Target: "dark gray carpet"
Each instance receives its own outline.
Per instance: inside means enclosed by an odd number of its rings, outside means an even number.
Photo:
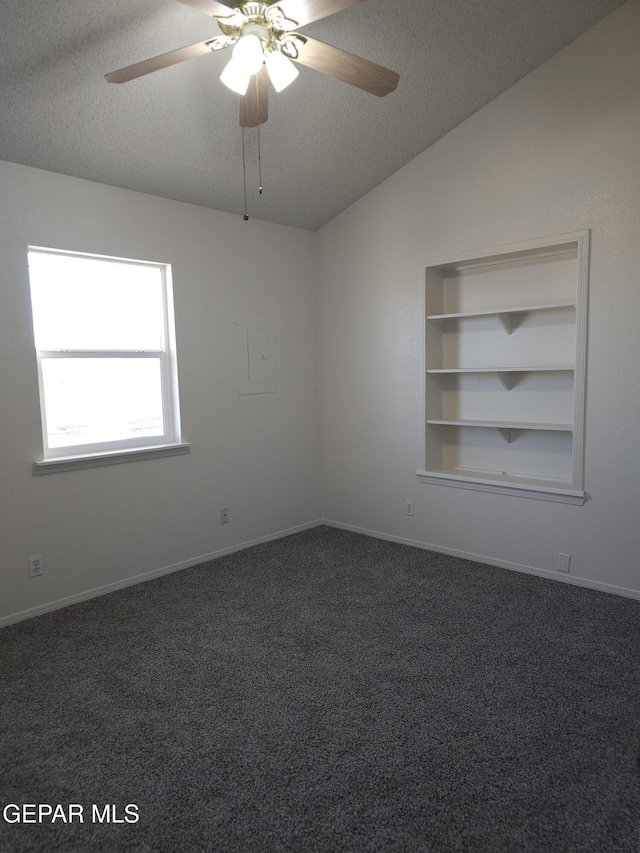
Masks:
[[[2,806],[8,803],[81,804],[85,823],[0,826],[1,851],[148,851],[172,853],[203,851],[419,851],[639,853],[640,795],[636,763],[640,730],[640,602],[488,567],[328,528],[318,528],[4,629],[0,634],[2,687]],[[115,804],[119,820],[126,804],[137,804],[140,818],[136,824],[91,824],[91,805]]]

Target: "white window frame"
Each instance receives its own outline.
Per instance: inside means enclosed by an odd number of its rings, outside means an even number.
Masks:
[[[170,264],[34,246],[28,246],[28,252],[52,255],[64,255],[117,263],[157,268],[161,273],[163,312],[163,323],[160,348],[139,350],[75,349],[44,350],[36,348],[36,352],[43,445],[43,458],[34,463],[35,473],[40,473],[121,462],[130,460],[179,454],[189,452],[190,443],[182,441],[179,402],[175,331],[171,270]],[[93,359],[97,358],[138,359],[156,359],[160,367],[164,434],[96,443],[84,443],[59,447],[49,447],[43,375],[43,363],[49,359]]]

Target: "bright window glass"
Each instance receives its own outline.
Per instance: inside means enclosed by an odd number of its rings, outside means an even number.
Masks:
[[[169,268],[165,265],[83,255],[33,248],[28,253],[35,341],[38,360],[45,458],[174,443],[180,441],[171,309]]]
[[[84,359],[43,359],[42,374],[48,432],[48,447],[60,447],[137,439],[144,436],[160,436],[164,434],[160,364],[158,359],[143,359],[129,360],[125,358]]]

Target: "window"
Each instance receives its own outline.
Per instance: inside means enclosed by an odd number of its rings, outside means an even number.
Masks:
[[[31,247],[28,254],[34,330],[38,367],[43,434],[44,464],[77,457],[135,456],[135,452],[181,447],[178,395],[169,265],[104,257]]]

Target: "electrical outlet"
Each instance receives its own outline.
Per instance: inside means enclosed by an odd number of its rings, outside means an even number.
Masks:
[[[220,524],[225,524],[229,522],[229,512],[228,508],[222,508],[220,511]]]
[[[405,505],[405,514],[408,516],[414,516],[414,501],[410,500],[406,500]]]
[[[29,573],[30,577],[37,577],[43,574],[44,568],[42,555],[32,556],[33,557],[28,558],[29,568]]]
[[[559,553],[558,556],[558,566],[557,564],[558,571],[569,573],[570,571],[570,567],[571,555],[567,554]]]

